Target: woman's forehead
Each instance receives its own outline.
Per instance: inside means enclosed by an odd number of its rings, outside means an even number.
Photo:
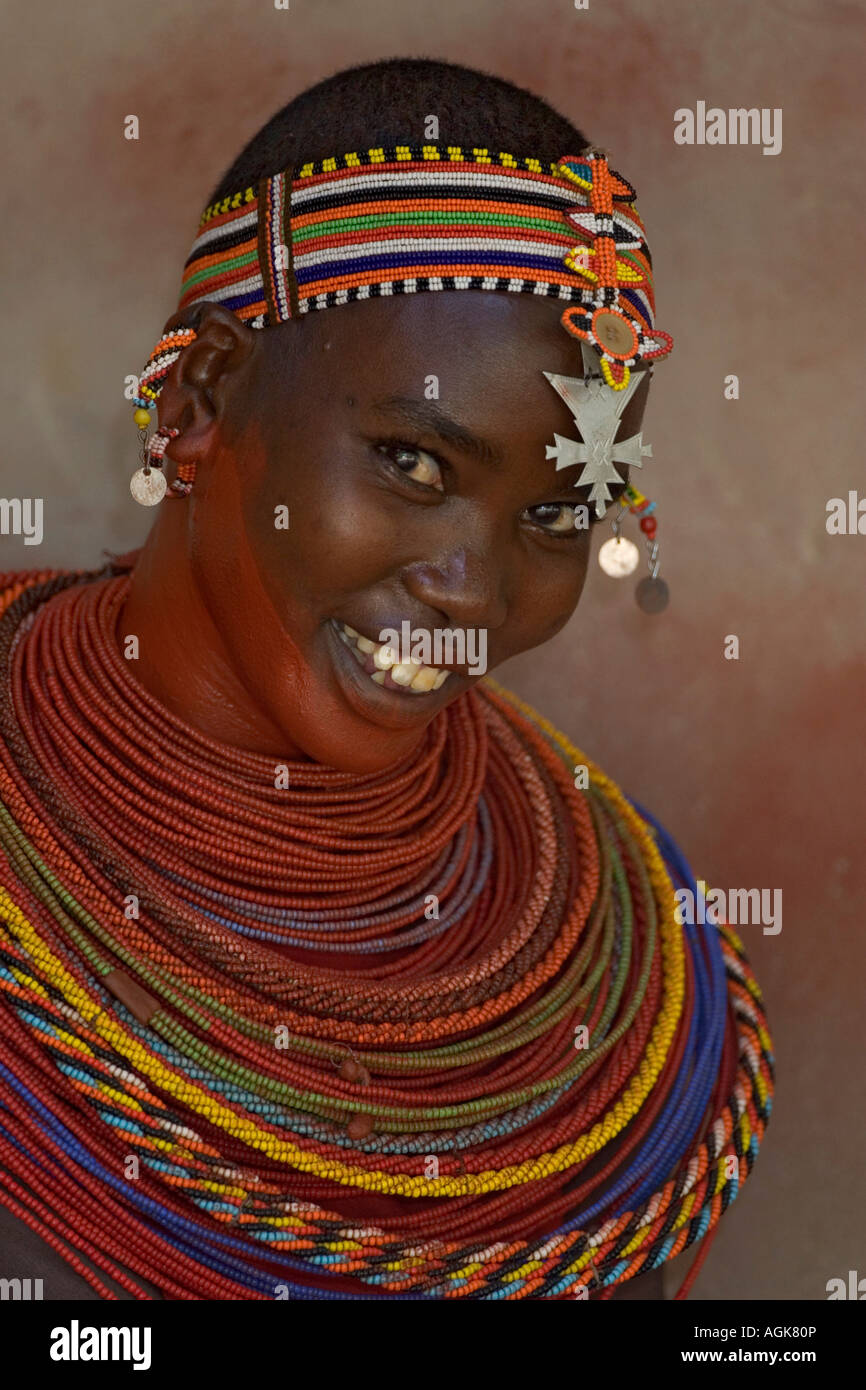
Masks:
[[[493,378],[504,372],[513,383],[515,371],[584,374],[580,343],[561,330],[561,304],[554,299],[530,295],[508,295],[470,290],[378,299],[341,306],[337,312],[308,315],[275,331],[297,334],[299,349],[327,353],[332,369],[337,357],[370,376],[383,370],[399,378],[425,369],[455,390],[458,378],[467,374]]]
[[[275,331],[309,335],[300,355],[308,361],[318,397],[350,396],[357,404],[394,419],[402,418],[418,429],[422,411],[427,416],[469,425],[492,437],[506,430],[530,437],[564,428],[564,405],[551,388],[551,377],[582,381],[587,367],[580,343],[561,331],[561,307],[554,299],[467,291],[420,295],[348,305],[334,313],[310,316]],[[622,412],[624,427],[639,428],[651,366],[642,362],[633,371],[639,383]],[[612,402],[620,394],[610,391]]]
[[[587,501],[600,466],[603,498],[608,486],[625,481],[625,469],[615,468],[614,453],[637,451],[651,368],[647,363],[634,371],[628,388],[618,393],[600,381],[596,363],[592,361],[592,395],[610,404],[611,422],[600,430],[607,448],[603,459],[596,458],[600,422],[592,402],[588,415],[577,409],[593,353],[561,330],[561,306],[552,300],[466,291],[372,301],[343,307],[336,313],[315,315],[275,331],[308,335],[303,356],[311,373],[303,381],[304,424],[316,430],[359,430],[367,436],[397,437],[477,463],[491,480],[498,474],[532,490],[574,494],[574,501]],[[553,389],[557,383],[568,383],[568,392]]]

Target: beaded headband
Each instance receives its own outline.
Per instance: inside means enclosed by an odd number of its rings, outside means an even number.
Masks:
[[[185,266],[179,308],[214,299],[257,327],[279,323],[312,310],[380,295],[442,289],[490,289],[533,293],[580,301],[601,282],[612,285],[614,242],[625,308],[650,331],[654,309],[650,259],[643,226],[633,207],[634,188],[608,170],[604,156],[545,163],[537,159],[428,145],[348,154],[279,173],[207,207]]]
[[[477,149],[428,145],[369,149],[290,168],[213,203],[205,211],[183,273],[179,313],[203,302],[218,302],[256,329],[276,325],[312,311],[365,299],[426,291],[469,289],[531,294],[569,301],[560,322],[598,357],[603,381],[616,392],[627,389],[632,366],[666,356],[673,346],[671,336],[655,328],[652,262],[633,186],[609,168],[605,154],[593,149],[552,162]],[[196,331],[178,328],[158,342],[140,379],[135,421],[143,431],[167,373]],[[172,484],[175,495],[186,495],[189,479]],[[149,477],[148,459],[138,479]]]

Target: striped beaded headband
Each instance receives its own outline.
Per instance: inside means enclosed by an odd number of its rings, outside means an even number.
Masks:
[[[602,379],[615,391],[627,389],[632,366],[668,355],[672,338],[656,328],[651,256],[632,185],[609,168],[606,155],[593,149],[552,162],[477,149],[429,144],[355,152],[287,169],[208,206],[184,268],[178,313],[208,301],[219,303],[256,329],[276,325],[312,311],[365,299],[426,291],[468,289],[528,293],[569,302],[560,319],[566,330],[599,356]],[[196,331],[180,327],[160,339],[141,375],[135,422],[143,429],[169,370]],[[175,493],[188,491],[183,479]]]

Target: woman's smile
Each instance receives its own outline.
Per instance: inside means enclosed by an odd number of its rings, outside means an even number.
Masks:
[[[386,644],[375,642],[334,619],[329,619],[324,625],[325,640],[341,692],[353,711],[371,722],[395,729],[426,724],[434,713],[452,699],[456,688],[466,688],[471,679],[451,671],[442,671],[413,662],[399,662],[398,653]]]
[[[441,688],[452,673],[448,670],[430,666],[410,656],[403,660],[399,652],[387,641],[377,642],[344,623],[336,623],[338,634],[373,682],[386,689],[413,695],[425,695]]]

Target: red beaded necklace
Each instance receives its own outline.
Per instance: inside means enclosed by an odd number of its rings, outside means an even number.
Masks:
[[[0,1137],[13,1177],[0,1198],[113,1274],[120,1255],[116,1240],[102,1240],[97,1205],[111,1201],[128,1268],[174,1297],[269,1297],[276,1278],[316,1296],[561,1297],[640,1273],[698,1236],[686,1209],[719,1219],[719,1163],[732,1153],[739,1183],[754,1157],[740,1127],[761,1137],[772,1082],[769,1041],[753,994],[738,983],[747,966],[732,941],[714,945],[752,1014],[719,1034],[715,1063],[689,1051],[696,973],[707,969],[671,924],[671,885],[651,837],[619,793],[596,770],[591,795],[575,791],[569,766],[545,735],[492,693],[459,699],[432,723],[418,752],[386,774],[355,775],[293,762],[288,790],[274,786],[274,761],[212,742],[163,709],[130,675],[113,637],[129,579],[111,572],[6,590],[0,627],[2,722],[6,745],[0,776],[3,1015],[16,1067],[0,1074],[0,1095],[11,1116]],[[711,1125],[673,1119],[665,1107],[685,1067],[705,1086]],[[18,1156],[38,1144],[51,1156],[50,1171],[24,1186]],[[139,1181],[112,1186],[121,1154],[138,1157]],[[760,1063],[754,1078],[738,1067],[738,1028]],[[630,1206],[651,1171],[673,1175]],[[584,1230],[571,1219],[584,1209],[597,1212]]]

